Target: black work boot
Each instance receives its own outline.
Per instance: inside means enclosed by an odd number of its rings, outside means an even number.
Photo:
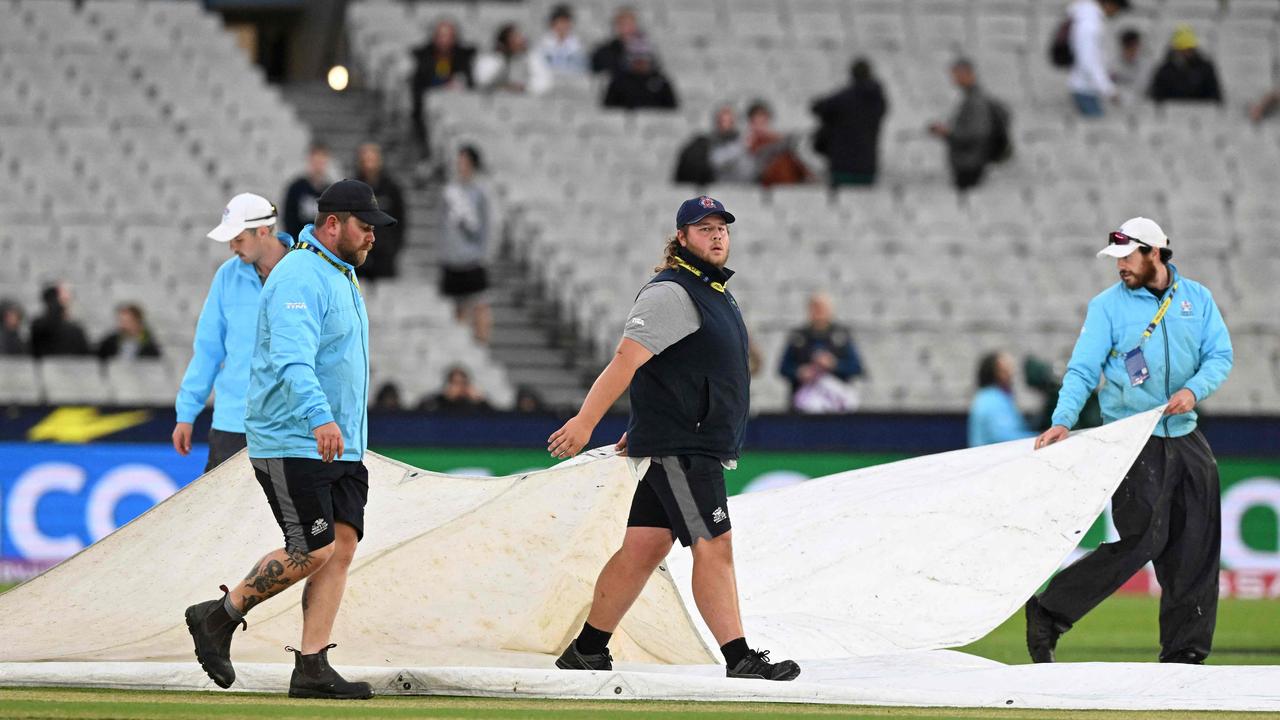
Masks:
[[[223,597],[189,606],[185,612],[186,624],[193,639],[198,662],[212,680],[221,688],[229,688],[235,680],[235,672],[230,659],[229,650],[233,634],[238,624],[248,628],[243,617],[235,618],[226,610],[227,586],[220,586],[224,593]]]
[[[285,649],[295,654],[295,668],[292,674],[289,692],[290,698],[333,699],[368,699],[373,697],[371,685],[366,682],[350,682],[341,677],[329,664],[326,652],[337,644],[330,644],[316,654],[304,655],[290,646]]]
[[[556,666],[561,669],[608,671],[612,669],[612,658],[607,649],[597,654],[584,654],[578,651],[576,640],[571,642],[569,646],[556,661]]]
[[[1056,643],[1061,635],[1072,626],[1057,619],[1041,607],[1037,598],[1033,596],[1025,605],[1026,626],[1026,644],[1033,663],[1050,663],[1055,662]]]
[[[726,667],[726,678],[742,678],[787,681],[793,680],[800,675],[801,670],[797,663],[791,660],[785,660],[775,663],[769,663],[769,651],[750,650],[734,667]]]
[[[1165,654],[1162,653],[1159,659],[1160,663],[1188,664],[1197,665],[1201,665],[1205,664],[1205,654],[1193,649],[1189,649],[1173,653]]]

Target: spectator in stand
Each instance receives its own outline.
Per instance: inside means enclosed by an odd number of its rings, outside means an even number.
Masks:
[[[678,102],[672,84],[658,66],[656,57],[646,43],[637,42],[632,44],[626,55],[625,67],[613,73],[606,90],[603,107],[626,109],[651,108],[676,109]]]
[[[878,146],[881,127],[888,108],[888,103],[881,85],[873,75],[870,63],[864,58],[856,58],[850,69],[851,83],[842,90],[814,102],[811,109],[821,122],[814,143],[816,151],[827,158],[831,186],[875,184],[878,165]]]
[[[1068,84],[1075,106],[1081,115],[1087,117],[1098,117],[1105,114],[1104,101],[1116,98],[1116,88],[1107,70],[1105,46],[1106,39],[1105,20],[1129,8],[1129,0],[1076,0],[1067,8],[1070,23],[1069,42],[1073,59]]]
[[[1280,90],[1274,90],[1267,93],[1256,102],[1251,105],[1249,109],[1249,116],[1251,121],[1255,123],[1259,123],[1273,113],[1276,107],[1280,105]]]
[[[713,127],[711,133],[695,136],[680,150],[675,175],[675,182],[705,185],[715,182],[746,183],[755,181],[755,164],[747,150],[745,141],[737,127],[736,110],[728,103],[716,108],[713,114]]]
[[[496,216],[493,210],[490,191],[476,176],[484,169],[479,152],[475,147],[469,145],[461,147],[457,156],[455,177],[444,189],[445,219],[441,293],[454,300],[457,320],[471,325],[475,339],[482,344],[488,344],[492,324],[491,313],[485,294],[489,284],[487,269],[491,252],[493,227]]]
[[[858,402],[857,392],[849,383],[864,376],[863,367],[848,326],[834,322],[833,304],[829,295],[820,292],[812,295],[809,301],[809,320],[807,325],[795,329],[788,336],[786,349],[781,362],[780,374],[791,383],[792,408],[798,412],[815,413],[846,412],[856,409]]]
[[[491,407],[480,390],[475,386],[467,370],[460,366],[453,366],[447,371],[444,385],[440,392],[423,400],[419,406],[419,410],[449,414],[473,414],[493,411]]]
[[[548,31],[541,40],[536,51],[546,66],[557,76],[585,76],[589,69],[588,58],[580,40],[574,32],[574,19],[571,8],[567,5],[561,4],[553,7],[548,20]]]
[[[965,59],[958,59],[951,66],[952,81],[962,93],[962,98],[949,123],[934,122],[929,128],[930,133],[944,141],[947,147],[948,161],[957,190],[963,191],[976,186],[981,182],[986,167],[991,160],[991,148],[996,129],[993,102],[979,86],[975,70],[971,62]]]
[[[11,300],[0,300],[0,356],[25,356],[30,354],[30,348],[22,334],[22,327],[24,319],[24,313],[21,305]]]
[[[130,361],[142,358],[159,358],[161,354],[160,349],[154,341],[152,333],[146,322],[143,310],[136,303],[121,304],[116,310],[117,330],[106,337],[98,344],[97,353],[100,360],[106,361],[116,359]]]
[[[408,218],[402,192],[398,183],[385,172],[382,149],[377,143],[367,142],[358,146],[356,160],[356,179],[372,187],[380,209],[398,220],[395,225],[379,228],[374,246],[360,270],[360,278],[367,280],[396,277],[398,273],[398,256],[402,249],[408,223]]]
[[[765,186],[805,183],[813,180],[813,175],[795,153],[795,138],[780,134],[773,126],[773,111],[764,100],[756,100],[749,107],[747,113],[748,128],[746,146],[755,166],[755,179]]]
[[[1169,101],[1204,101],[1222,103],[1222,96],[1215,65],[1208,57],[1200,52],[1198,39],[1193,29],[1187,25],[1181,25],[1174,31],[1165,60],[1157,69],[1151,83],[1149,96],[1158,103]]]
[[[493,51],[479,56],[475,61],[474,72],[476,86],[482,90],[541,95],[552,87],[552,74],[539,53],[529,51],[528,42],[523,32],[515,24],[505,24],[499,30],[495,38]]]
[[[396,412],[404,409],[401,398],[401,394],[398,385],[393,382],[385,382],[378,390],[374,399],[373,409],[379,411]]]
[[[1018,409],[1014,400],[1013,389],[1015,368],[1014,359],[1007,352],[993,352],[984,356],[980,361],[978,369],[978,390],[971,404],[968,421],[968,445],[972,447],[1031,437],[1035,435]]]
[[[1142,40],[1142,35],[1138,30],[1130,28],[1125,30],[1119,37],[1119,55],[1112,69],[1111,75],[1118,94],[1127,102],[1141,98],[1149,81],[1151,70],[1149,59]]]
[[[414,69],[411,79],[411,99],[413,131],[421,157],[429,156],[430,147],[425,116],[425,92],[443,89],[462,89],[474,87],[472,67],[475,54],[474,48],[461,43],[457,25],[452,20],[442,19],[435,24],[429,42],[413,49]]]
[[[85,332],[79,324],[71,320],[70,311],[73,298],[69,289],[65,283],[48,286],[42,291],[43,314],[33,320],[30,332],[31,351],[34,357],[90,355],[90,348]]]
[[[644,34],[640,29],[634,9],[625,5],[616,11],[613,20],[614,36],[593,49],[590,59],[590,68],[593,73],[602,73],[613,75],[626,70],[629,64],[628,56],[638,47],[649,52],[650,46]]]
[[[542,413],[547,412],[546,406],[539,393],[533,388],[526,385],[521,385],[516,391],[514,406],[515,412],[524,413]]]
[[[318,198],[332,181],[330,174],[330,152],[328,146],[321,142],[313,142],[308,151],[307,166],[304,174],[294,179],[286,189],[283,210],[284,231],[292,237],[298,237],[302,229],[314,220],[318,212]]]

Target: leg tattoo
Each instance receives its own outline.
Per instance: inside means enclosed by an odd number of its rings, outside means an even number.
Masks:
[[[301,599],[301,606],[304,613],[307,612],[309,605],[309,596],[311,587],[311,583],[309,581],[304,587]]]
[[[287,561],[291,569],[300,570],[305,570],[313,561],[312,557],[307,551],[300,549],[286,549],[287,556]]]

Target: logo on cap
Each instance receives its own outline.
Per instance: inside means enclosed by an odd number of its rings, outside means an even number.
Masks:
[[[715,201],[711,198],[707,196],[703,196],[700,201],[702,207],[710,209],[715,207]]]

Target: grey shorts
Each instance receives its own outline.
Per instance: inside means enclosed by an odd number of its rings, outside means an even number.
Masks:
[[[656,527],[669,529],[683,546],[690,547],[697,539],[713,539],[731,530],[722,460],[705,454],[680,456],[651,458],[649,469],[637,486],[628,520],[628,527]]]

